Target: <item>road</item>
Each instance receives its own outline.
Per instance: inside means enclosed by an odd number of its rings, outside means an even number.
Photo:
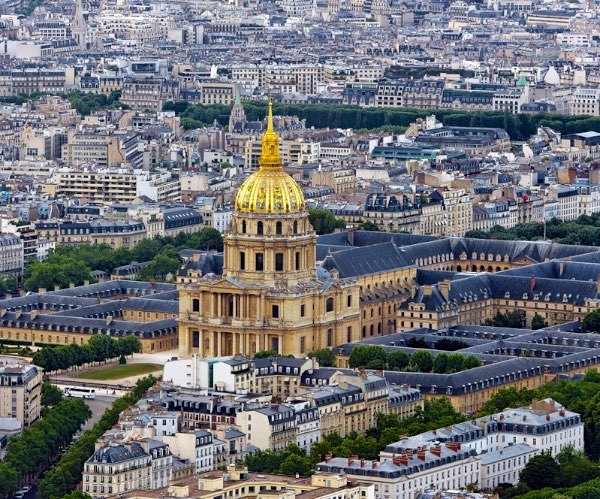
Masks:
[[[90,429],[99,419],[107,408],[109,408],[117,398],[116,396],[108,395],[99,395],[94,399],[85,399],[86,403],[92,412],[92,417],[84,424],[83,431]]]

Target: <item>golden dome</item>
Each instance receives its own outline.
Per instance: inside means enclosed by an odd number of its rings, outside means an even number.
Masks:
[[[285,213],[305,211],[305,201],[302,191],[293,178],[282,169],[282,162],[279,152],[279,137],[273,128],[272,103],[269,100],[267,129],[262,138],[261,155],[259,159],[259,169],[250,176],[241,186],[236,196],[235,209],[240,212],[257,213]]]

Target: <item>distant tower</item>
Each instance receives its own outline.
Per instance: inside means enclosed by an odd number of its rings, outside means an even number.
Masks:
[[[241,103],[241,99],[240,95],[239,86],[235,84],[235,97],[234,104],[232,108],[230,116],[229,121],[228,129],[230,133],[234,131],[243,131],[247,123],[247,121],[244,109]]]
[[[84,18],[83,13],[83,8],[81,0],[76,0],[76,6],[75,11],[72,22],[72,33],[73,37],[76,41],[79,48],[83,49],[87,48],[86,39],[87,29],[87,25]]]

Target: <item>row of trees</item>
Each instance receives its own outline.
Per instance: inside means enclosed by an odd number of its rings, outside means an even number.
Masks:
[[[517,328],[526,328],[526,316],[524,311],[520,310],[515,310],[504,313],[499,311],[491,318],[485,320],[483,325],[496,327]],[[547,327],[549,327],[543,316],[536,312],[532,318],[531,329],[536,330]]]
[[[548,452],[541,453],[530,460],[520,474],[520,482],[532,490],[536,490],[545,488],[572,487],[600,477],[600,463],[591,461],[582,451],[577,451],[570,445],[554,457]]]
[[[480,127],[493,127],[506,129],[512,140],[526,140],[535,133],[540,126],[548,126],[561,133],[575,133],[587,131],[600,131],[600,118],[582,115],[570,116],[552,113],[516,114],[499,111],[487,111],[469,112],[453,109],[432,109],[422,110],[410,109],[364,108],[354,105],[300,104],[288,104],[274,103],[274,113],[281,115],[294,115],[306,120],[307,127],[329,128],[376,129],[389,126],[406,128],[417,119],[433,113],[446,125]],[[182,126],[187,129],[199,128],[212,125],[215,120],[223,126],[227,125],[231,107],[224,105],[204,106],[183,101],[166,103],[163,109],[175,111],[181,118]],[[266,114],[266,102],[256,101],[243,102],[248,120],[262,120]]]
[[[73,443],[54,467],[46,473],[45,477],[39,484],[37,494],[38,499],[51,499],[65,496],[74,490],[81,481],[82,472],[85,461],[94,453],[96,440],[117,423],[121,412],[131,405],[137,402],[158,379],[150,375],[137,381],[133,389],[128,393],[115,401],[111,407],[107,409],[101,417],[91,429],[84,432],[81,439]]]
[[[26,268],[24,285],[27,290],[36,291],[40,288],[52,289],[56,286],[66,288],[72,283],[79,286],[86,281],[93,282],[92,270],[99,270],[110,273],[117,267],[129,264],[133,261],[151,263],[140,273],[140,278],[162,280],[169,274],[174,274],[179,269],[181,262],[178,252],[183,249],[214,250],[222,251],[223,245],[222,235],[215,229],[208,227],[193,233],[180,233],[173,237],[169,236],[143,240],[131,249],[123,247],[116,249],[104,244],[100,245],[85,244],[74,246],[59,245],[51,255],[43,262],[34,262]]]
[[[465,356],[458,353],[453,354],[439,353],[434,357],[428,350],[419,350],[410,355],[400,349],[388,353],[383,347],[376,345],[358,345],[352,349],[349,359],[349,368],[385,369],[395,371],[406,371],[427,373],[431,372],[445,374],[458,372],[480,366],[480,361],[476,356],[472,355]]]
[[[310,455],[293,444],[281,452],[261,451],[247,457],[245,462],[251,472],[280,473],[293,476],[297,473],[302,476],[310,475],[316,464],[329,453],[339,457],[349,457],[354,454],[366,459],[376,459],[381,451],[389,444],[399,440],[401,435],[415,435],[426,431],[465,421],[464,416],[454,410],[449,400],[445,398],[440,398],[433,400],[425,400],[423,409],[417,408],[414,415],[402,420],[395,414],[386,415],[378,414],[376,427],[368,431],[367,435],[360,435],[354,432],[343,438],[335,432],[324,436],[321,441],[314,443],[311,447]]]
[[[122,108],[126,108],[119,100],[121,96],[121,90],[116,90],[107,96],[103,94],[96,94],[78,91],[74,91],[67,94],[63,95],[71,104],[76,111],[83,116],[87,116],[93,111],[101,109],[120,107]]]
[[[74,343],[62,346],[47,346],[36,352],[33,357],[32,363],[42,368],[47,372],[63,369],[67,369],[74,366],[80,366],[92,362],[101,362],[110,359],[130,355],[141,351],[141,343],[137,336],[126,336],[116,339],[107,335],[97,334],[92,336],[85,345],[79,345]]]
[[[488,231],[475,230],[466,232],[465,236],[474,238],[485,239],[518,240],[526,240],[533,241],[547,239],[564,244],[575,244],[591,246],[600,246],[600,213],[595,213],[591,215],[583,215],[572,221],[564,221],[557,219],[553,219],[545,223],[546,227],[544,232],[544,224],[537,222],[519,224],[509,229],[499,226],[494,226]]]
[[[600,373],[594,369],[587,372],[581,380],[563,380],[543,385],[536,389],[517,389],[513,387],[501,389],[484,404],[480,412],[481,416],[499,412],[508,407],[518,407],[530,404],[533,399],[541,400],[550,397],[563,405],[569,410],[580,414],[585,427],[584,432],[585,451],[591,459],[596,460],[600,459]]]
[[[11,437],[7,446],[4,461],[0,463],[0,498],[11,497],[18,488],[20,483],[32,481],[55,460],[59,452],[71,442],[73,436],[91,415],[91,411],[82,399],[68,399],[59,401],[55,407],[46,411],[44,417],[34,423],[20,435]]]

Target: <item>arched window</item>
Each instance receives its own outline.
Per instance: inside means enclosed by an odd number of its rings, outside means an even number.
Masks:
[[[280,221],[279,220],[276,224],[276,235],[281,235],[282,233],[282,222]]]
[[[243,221],[242,222],[242,233],[245,234],[246,234],[247,230],[247,224],[245,220]]]
[[[298,233],[298,223],[299,222],[295,221],[293,223],[293,233],[296,234]]]
[[[264,231],[263,222],[261,221],[259,221],[257,225],[257,234],[259,235],[263,235]]]
[[[363,326],[362,329],[362,336],[363,338],[366,337],[366,326]]]
[[[328,347],[332,347],[333,345],[333,328],[332,330],[331,328],[327,330],[327,345]]]
[[[373,336],[374,328],[373,324],[371,324],[370,327],[370,336]]]
[[[332,312],[334,308],[334,301],[332,297],[326,299],[326,312]]]
[[[256,253],[255,258],[255,270],[260,271],[264,270],[264,261],[263,254],[261,253]]]

